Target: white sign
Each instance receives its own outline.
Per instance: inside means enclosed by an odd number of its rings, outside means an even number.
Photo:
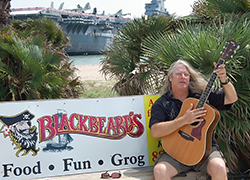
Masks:
[[[149,166],[146,124],[143,96],[134,96],[132,97],[106,98],[94,99],[55,100],[8,102],[0,103],[0,139],[1,143],[0,152],[1,179],[28,179],[64,175],[102,171],[136,167]]]

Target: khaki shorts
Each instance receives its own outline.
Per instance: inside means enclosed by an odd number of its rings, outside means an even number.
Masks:
[[[214,158],[220,158],[224,160],[223,156],[222,158],[222,153],[219,151],[217,147],[212,147],[212,148],[211,152],[209,156],[203,164],[198,164],[194,166],[188,166],[181,163],[176,160],[169,155],[165,152],[161,154],[160,154],[155,163],[155,165],[160,162],[167,162],[171,164],[178,172],[179,176],[180,175],[189,171],[196,171],[207,172],[207,168],[206,168],[209,161]]]

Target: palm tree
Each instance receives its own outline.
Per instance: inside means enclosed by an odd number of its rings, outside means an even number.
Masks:
[[[195,2],[193,6],[193,15],[201,17],[203,19],[210,19],[217,18],[226,14],[232,14],[230,13],[238,14],[242,14],[247,13],[250,11],[249,6],[249,0],[236,0],[238,1],[232,0],[223,1],[217,0],[199,0]]]
[[[142,59],[142,51],[141,47],[143,39],[147,38],[151,33],[156,32],[163,32],[171,30],[171,25],[172,17],[167,18],[161,17],[149,17],[147,20],[144,16],[142,19],[136,19],[126,24],[122,30],[118,32],[118,35],[116,36],[114,41],[104,53],[106,56],[102,61],[102,67],[101,71],[104,75],[108,75],[118,80],[113,89],[120,95],[132,95],[136,94],[139,95],[144,94],[151,93],[155,91],[154,85],[151,83],[161,83],[161,81],[156,78],[155,72],[163,72],[156,69],[164,67],[154,63],[153,60],[149,60],[148,58]]]
[[[13,21],[12,24],[1,29],[0,44],[0,97],[2,101],[36,99],[47,99],[70,98],[75,98],[80,96],[82,91],[82,85],[80,81],[77,77],[74,77],[74,68],[72,67],[68,57],[64,52],[64,47],[67,46],[68,38],[64,36],[60,27],[50,21],[36,19],[38,20],[28,20],[27,22],[17,21]]]

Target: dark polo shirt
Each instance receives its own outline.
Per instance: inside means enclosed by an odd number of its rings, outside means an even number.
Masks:
[[[166,93],[156,100],[151,109],[151,116],[149,125],[150,129],[152,125],[156,123],[168,121],[173,120],[177,117],[180,111],[182,105],[182,101],[175,99],[168,93]],[[226,105],[224,105],[224,97],[225,95],[223,91],[216,91],[210,93],[207,104],[209,104],[216,108],[218,110],[228,110],[231,108],[232,104]],[[189,94],[188,97],[191,97],[199,99],[201,95],[197,94]],[[212,145],[216,145],[216,141],[213,135],[212,141]]]

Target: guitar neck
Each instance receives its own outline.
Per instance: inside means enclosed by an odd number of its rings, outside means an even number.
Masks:
[[[196,107],[197,108],[203,107],[206,102],[211,91],[214,83],[217,76],[217,74],[215,73],[213,73],[210,78],[206,87],[202,94]],[[217,61],[217,65],[214,70],[218,69],[219,66],[224,63],[225,60],[221,58],[220,58],[218,62]]]

